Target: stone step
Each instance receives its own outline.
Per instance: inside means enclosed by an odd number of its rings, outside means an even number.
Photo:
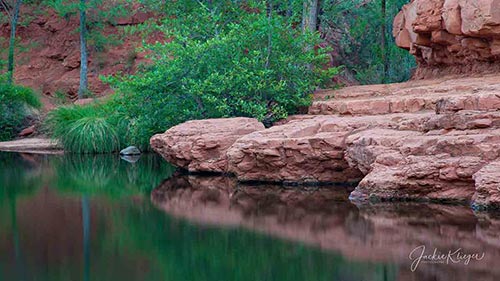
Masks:
[[[315,101],[323,101],[335,99],[361,99],[378,98],[392,96],[424,96],[428,95],[453,93],[464,94],[468,94],[477,93],[483,91],[500,91],[498,76],[494,75],[485,75],[487,76],[456,79],[443,78],[439,79],[419,80],[409,81],[404,83],[384,84],[374,85],[354,86],[337,89],[331,89],[319,90],[314,93],[314,97]]]
[[[362,99],[335,99],[324,101],[315,101],[309,108],[308,114],[313,115],[350,115],[354,116],[367,115],[379,115],[397,113],[413,113],[423,111],[434,111],[439,114],[449,112],[455,112],[463,110],[488,111],[500,110],[500,88],[499,90],[485,91],[467,94],[461,93],[451,93],[439,94],[391,96]]]
[[[454,112],[462,110],[483,110],[487,111],[500,109],[500,83],[495,75],[490,76],[452,80],[425,80],[396,84],[359,86],[349,87],[337,90],[323,90],[315,93],[315,100],[309,110],[310,115],[324,115],[328,114],[339,115],[374,115],[394,113],[415,112],[426,110],[441,112]]]

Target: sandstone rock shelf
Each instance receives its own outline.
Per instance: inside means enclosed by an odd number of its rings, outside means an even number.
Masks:
[[[0,151],[15,152],[29,153],[44,154],[59,154],[64,152],[60,144],[54,140],[42,138],[27,138],[25,139],[16,140],[14,141],[0,142]]]
[[[276,126],[266,129],[256,120],[243,118],[191,121],[168,130],[165,134],[155,136],[151,141],[153,148],[169,161],[192,172],[209,172],[230,173],[243,182],[251,181],[307,184],[346,183],[359,183],[350,196],[353,201],[376,200],[420,200],[456,201],[472,203],[479,208],[500,207],[500,187],[498,163],[500,156],[500,79],[494,75],[481,78],[415,81],[399,84],[352,87],[334,91],[319,91],[307,115],[293,116]],[[325,101],[327,94],[334,97]],[[402,110],[394,110],[396,104]]]

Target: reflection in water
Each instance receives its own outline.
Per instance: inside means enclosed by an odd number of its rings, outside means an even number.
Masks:
[[[393,266],[381,263],[350,261],[333,252],[327,252],[298,243],[274,238],[243,229],[198,226],[169,216],[150,204],[150,191],[171,174],[172,169],[156,158],[143,157],[133,164],[111,157],[33,157],[28,155],[0,154],[0,182],[4,183],[0,188],[0,280],[250,280],[394,280],[395,270]]]
[[[170,179],[164,182],[152,192],[152,201],[159,207],[175,217],[184,218],[202,225],[223,225],[227,227],[242,227],[273,236],[301,242],[330,251],[338,251],[347,259],[394,264],[398,267],[397,280],[500,280],[500,221],[495,214],[474,214],[468,206],[408,203],[404,204],[383,204],[355,206],[345,200],[348,195],[348,190],[332,187],[313,190],[297,188],[287,189],[274,186],[245,186],[223,177],[182,176]],[[421,264],[416,272],[411,272],[409,255],[412,250],[424,244],[431,255],[434,248],[446,253],[460,249],[465,253],[486,253],[482,261],[472,261],[467,266],[462,263],[438,264]]]
[[[456,206],[401,204],[388,204],[358,207],[347,201],[348,191],[343,187],[315,188],[284,188],[273,186],[240,186],[231,178],[217,177],[175,176],[165,181],[173,172],[172,168],[154,156],[142,156],[134,164],[111,156],[38,156],[0,153],[0,280],[300,280],[500,280],[499,216],[489,213],[475,214],[466,207]],[[485,251],[485,260],[464,265],[421,265],[415,273],[410,271],[409,252],[418,244],[445,250],[461,247],[467,251]]]

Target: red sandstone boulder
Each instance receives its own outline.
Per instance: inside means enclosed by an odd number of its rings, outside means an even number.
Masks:
[[[247,118],[229,118],[227,119],[213,119],[189,121],[171,128],[163,134],[159,134],[152,137],[150,142],[153,149],[169,162],[175,165],[193,172],[227,172],[227,162],[226,151],[236,140],[250,133],[264,129],[264,125],[255,119]]]
[[[34,132],[35,134],[35,126],[33,125],[31,126],[30,126],[24,129],[18,134],[20,138],[21,137],[26,137],[33,134]]]

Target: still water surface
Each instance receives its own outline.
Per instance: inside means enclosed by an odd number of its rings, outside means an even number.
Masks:
[[[350,187],[300,188],[282,188],[274,186],[244,186],[229,178],[190,176],[174,174],[174,169],[155,156],[145,154],[134,164],[113,156],[52,156],[0,153],[0,280],[278,280],[500,280],[500,216],[494,213],[474,213],[466,206],[427,204],[386,204],[355,206],[347,200]],[[435,249],[446,254],[450,251],[466,254],[485,254],[481,260],[472,259],[468,264],[454,256],[452,261],[440,260],[436,263],[422,262],[412,269],[419,250],[410,258],[410,252],[423,246],[425,254],[431,254]]]

